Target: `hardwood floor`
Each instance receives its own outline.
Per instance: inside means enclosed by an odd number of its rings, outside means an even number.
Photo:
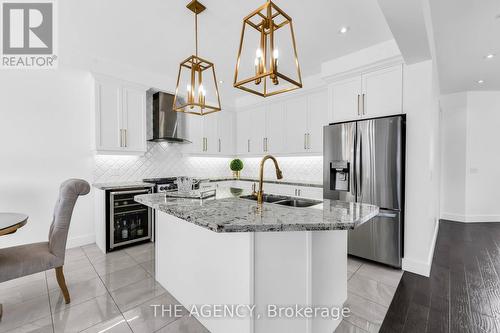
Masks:
[[[379,332],[426,332],[430,333],[447,332],[453,333],[464,332],[500,332],[500,223],[460,223],[448,221],[441,221],[437,238],[430,277],[426,278],[415,274],[404,272],[381,328]]]

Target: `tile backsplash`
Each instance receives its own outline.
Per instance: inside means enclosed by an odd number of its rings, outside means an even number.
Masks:
[[[144,178],[178,176],[184,175],[196,177],[211,178],[228,177],[232,175],[229,165],[231,158],[189,156],[183,152],[184,145],[164,143],[148,143],[148,150],[143,156],[127,156],[99,155],[95,156],[94,182],[116,182],[140,180]],[[295,157],[277,157],[281,169],[285,180],[321,182],[323,178],[322,169],[322,157],[318,156],[310,157],[299,156]],[[241,175],[244,177],[257,178],[259,171],[260,158],[242,158],[244,165]],[[272,161],[267,161],[264,170],[265,179],[275,179],[275,173]]]
[[[175,176],[214,177],[223,177],[230,176],[231,172],[229,168],[230,158],[208,157],[200,157],[190,156],[183,153],[183,145],[166,143],[148,143],[148,150],[143,156],[122,156],[100,155],[95,156],[94,182],[110,182],[133,181],[149,178]]]
[[[323,156],[291,156],[281,157],[277,157],[280,168],[283,171],[283,180],[322,182],[323,178]],[[244,164],[244,168],[241,173],[242,177],[249,177],[253,178],[258,177],[261,158],[241,158]],[[267,160],[264,169],[264,177],[267,179],[276,179],[275,169],[272,161]]]

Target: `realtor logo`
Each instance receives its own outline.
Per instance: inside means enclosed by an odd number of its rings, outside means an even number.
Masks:
[[[54,6],[54,2],[50,1],[36,2],[2,1],[2,26],[2,55],[1,68],[55,68],[57,57],[54,53]]]

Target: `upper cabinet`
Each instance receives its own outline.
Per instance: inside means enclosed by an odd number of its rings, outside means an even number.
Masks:
[[[402,105],[403,69],[402,65],[398,65],[392,67],[365,73],[351,78],[336,82],[331,85],[333,121],[338,122],[377,117],[402,113]]]
[[[222,155],[234,155],[235,151],[235,116],[233,112],[223,112],[218,113],[218,153]]]
[[[321,153],[323,148],[323,127],[328,124],[328,101],[326,88],[325,90],[314,91],[308,94],[291,99],[286,102],[285,113],[285,128],[286,134],[285,139],[287,153]]]
[[[146,88],[108,77],[95,75],[95,106],[96,128],[96,151],[103,153],[128,153],[132,154],[143,153],[147,150],[146,137]]]
[[[298,96],[286,101],[285,106],[285,133],[286,153],[305,152],[307,149],[307,96]]]
[[[284,112],[284,103],[274,103],[267,106],[265,127],[266,131],[265,135],[264,144],[265,152],[268,153],[275,154],[283,152],[285,149],[285,135]]]
[[[188,139],[192,142],[189,147],[189,152],[193,154],[202,155],[214,155],[229,156],[234,154],[234,144],[235,140],[234,135],[234,116],[232,112],[222,111],[203,116],[193,115],[190,114],[186,115],[188,132]]]
[[[362,78],[363,96],[362,94],[363,104],[362,116],[369,118],[397,114],[402,113],[403,87],[403,72],[402,65],[400,65],[369,73],[363,74]]]
[[[331,85],[333,117],[333,122],[338,122],[352,120],[360,116],[361,94],[362,86],[361,77],[357,76],[356,77],[336,82]]]
[[[261,155],[269,153],[274,154],[322,153],[323,127],[328,124],[328,95],[326,89],[311,92],[305,95],[300,95],[284,101],[276,102],[267,105],[248,108],[237,113],[237,155]]]
[[[307,98],[307,143],[306,147],[308,152],[319,153],[323,153],[323,127],[329,124],[328,99],[327,89],[321,90],[308,95]]]
[[[241,111],[237,112],[236,141],[236,151],[238,155],[243,155],[250,154],[250,139],[251,127],[250,123],[251,115],[251,111],[244,110],[246,111]]]
[[[280,136],[283,127],[282,116],[282,110],[281,105],[275,105],[271,106],[259,106],[244,110],[237,113],[237,153],[240,155],[261,155],[273,151],[279,151],[282,146],[282,136]]]

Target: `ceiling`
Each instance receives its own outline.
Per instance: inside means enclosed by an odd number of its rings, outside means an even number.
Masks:
[[[173,78],[177,75],[179,62],[194,52],[194,15],[184,7],[189,1],[155,0],[134,1],[130,0],[69,0],[60,3],[60,44],[74,52],[80,52],[94,58],[107,60],[133,67],[146,72]],[[315,0],[303,1],[277,0],[276,4],[293,18],[301,67],[303,76],[319,73],[322,62],[368,47],[393,38],[385,19],[376,1],[370,0]],[[232,87],[237,50],[242,23],[242,18],[262,4],[265,0],[200,0],[207,6],[207,10],[199,16],[199,55],[215,63],[218,79],[224,81],[221,85],[221,97],[223,104],[233,105],[236,98],[246,94]],[[339,34],[338,30],[345,25],[351,28],[346,35]]]
[[[500,0],[483,0],[479,1],[463,0],[440,0],[438,1],[430,1],[431,12],[441,89],[442,94],[473,90],[500,90],[500,18],[496,18],[500,13]],[[483,57],[489,53],[497,54],[493,59],[487,60]],[[484,80],[484,84],[478,84],[477,80]]]

